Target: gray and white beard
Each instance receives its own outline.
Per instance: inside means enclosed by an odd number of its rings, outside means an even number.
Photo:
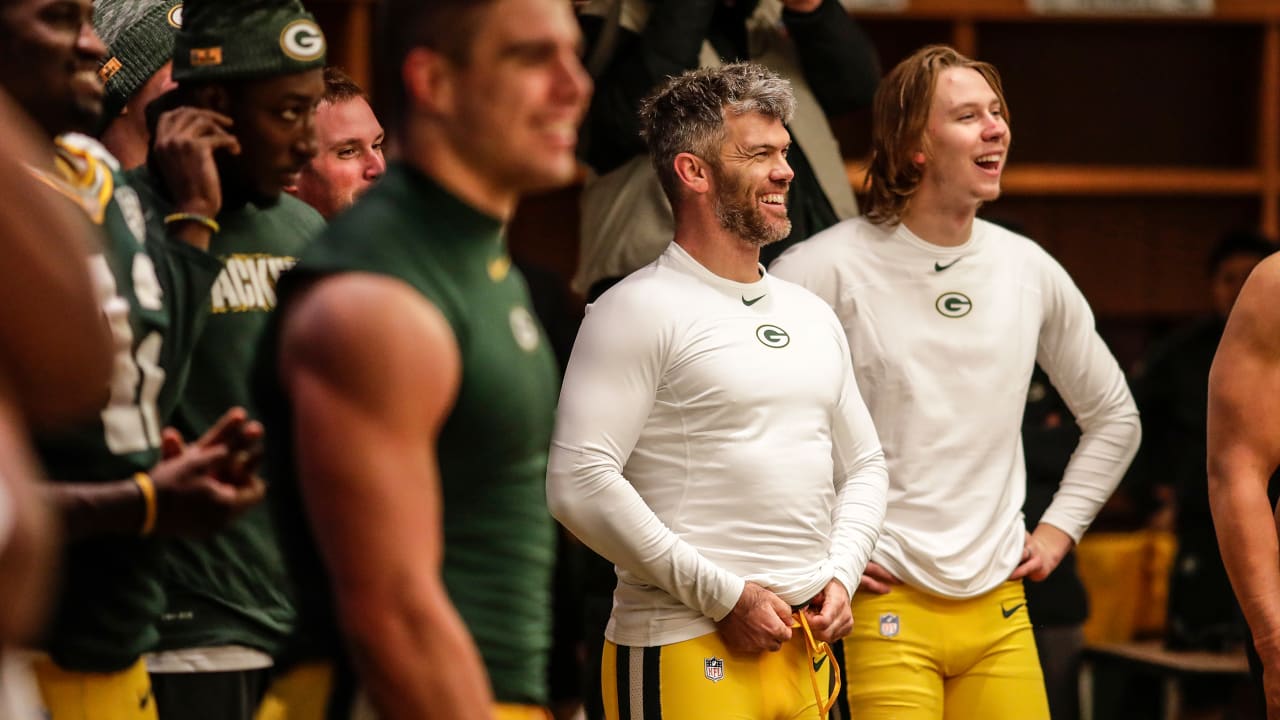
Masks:
[[[772,226],[765,217],[763,212],[751,201],[743,201],[741,191],[743,187],[725,173],[717,173],[718,186],[714,204],[715,214],[722,228],[753,246],[762,247],[786,238],[791,232],[792,225],[788,217],[784,225]]]

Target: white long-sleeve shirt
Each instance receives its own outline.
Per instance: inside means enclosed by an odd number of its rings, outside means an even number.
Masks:
[[[820,299],[793,284],[765,275],[755,283],[738,283],[714,275],[673,242],[659,259],[629,276],[589,307],[566,371],[549,460],[548,499],[552,512],[570,531],[617,566],[618,582],[607,638],[628,647],[664,645],[708,634],[736,603],[747,580],[759,583],[795,606],[808,601],[835,577],[852,593],[870,555],[883,520],[887,479],[881,448],[852,374],[847,344],[836,317]]]
[[[841,223],[793,247],[775,262],[770,272],[811,289],[834,308],[847,334],[858,384],[874,420],[885,451],[890,479],[887,519],[873,559],[910,585],[947,597],[964,598],[983,594],[1006,580],[1019,563],[1024,542],[1025,467],[1020,430],[1030,376],[1038,360],[1084,430],[1054,499],[1041,520],[1078,540],[1121,479],[1139,444],[1140,430],[1137,409],[1118,364],[1098,335],[1088,303],[1060,265],[1031,240],[977,219],[970,239],[962,246],[947,248],[929,244],[903,226],[884,228],[858,218]]]

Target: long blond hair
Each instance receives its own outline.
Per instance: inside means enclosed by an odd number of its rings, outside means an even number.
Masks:
[[[1009,114],[998,72],[993,65],[968,58],[947,45],[931,45],[921,49],[897,65],[879,84],[873,102],[872,155],[867,180],[868,201],[865,215],[872,223],[894,225],[899,223],[909,201],[922,181],[922,170],[912,157],[921,145],[933,100],[937,80],[944,70],[955,67],[973,69],[984,77],[998,98],[1007,123]]]

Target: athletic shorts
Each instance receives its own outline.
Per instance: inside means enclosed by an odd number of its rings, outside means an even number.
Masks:
[[[841,643],[848,707],[845,716],[863,720],[1050,720],[1045,688],[1021,581],[1010,581],[979,597],[956,600],[931,595],[901,584],[885,595],[857,592],[852,602],[854,629]]]

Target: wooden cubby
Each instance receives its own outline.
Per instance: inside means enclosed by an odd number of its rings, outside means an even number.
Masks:
[[[1215,0],[1208,15],[1034,14],[1028,0],[907,0],[903,10],[854,10],[854,18],[867,30],[886,70],[924,44],[944,42],[1001,70],[1010,107],[1014,140],[1002,198],[984,209],[984,215],[1017,223],[1061,260],[1090,299],[1105,333],[1127,366],[1162,329],[1209,308],[1206,262],[1210,250],[1224,231],[1255,227],[1280,237],[1280,0]],[[576,207],[576,192],[571,189],[528,199],[510,229],[513,254],[568,278],[576,263]],[[329,33],[331,59],[368,87],[374,0],[309,0],[308,5]],[[861,188],[868,147],[869,112],[833,119],[851,184]]]
[[[853,12],[878,49],[885,70],[924,44],[945,41],[964,53],[994,63],[1001,72],[1012,118],[1013,143],[1002,198],[984,209],[984,215],[1017,223],[1061,260],[1090,299],[1102,325],[1131,336],[1108,339],[1137,353],[1149,334],[1209,308],[1206,259],[1217,239],[1227,230],[1256,227],[1274,237],[1280,234],[1280,0],[1217,0],[1208,15],[1042,15],[1030,11],[1028,0],[909,0],[904,10]],[[869,118],[862,114],[836,122],[851,183],[859,189],[864,179]]]

